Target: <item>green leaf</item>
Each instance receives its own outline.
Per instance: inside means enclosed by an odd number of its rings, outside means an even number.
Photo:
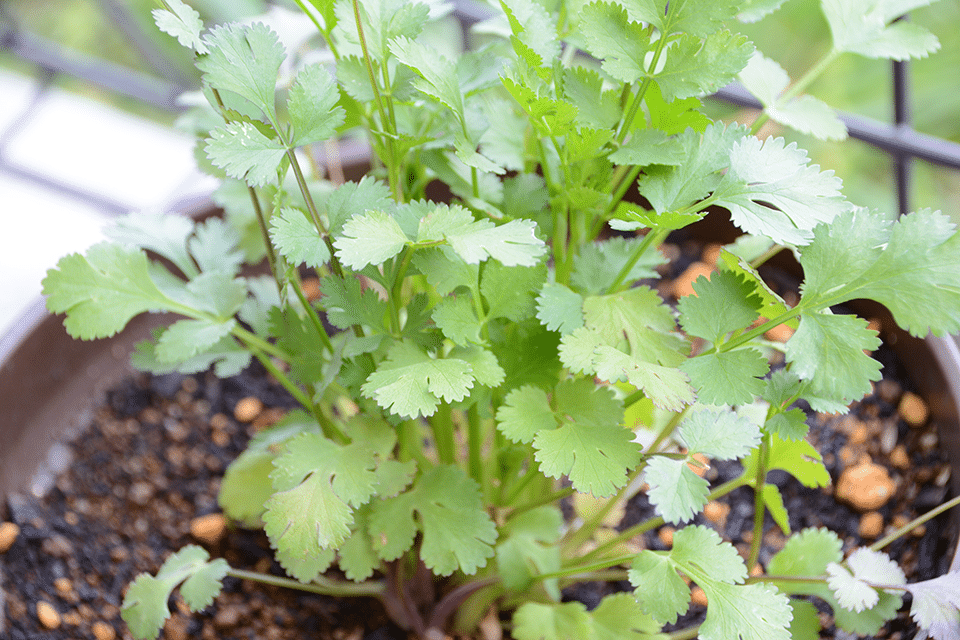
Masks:
[[[103,233],[110,239],[119,243],[151,251],[171,261],[188,279],[197,276],[199,272],[188,251],[188,241],[194,230],[194,223],[187,217],[156,212],[134,212],[116,219]]]
[[[563,517],[558,507],[550,504],[523,512],[511,518],[503,530],[503,534],[498,541],[496,551],[497,570],[503,581],[504,586],[511,591],[523,592],[528,590],[536,575],[560,570],[561,562],[559,545],[555,544],[562,533]],[[560,594],[556,579],[546,581],[545,586],[552,596],[559,598]]]
[[[686,404],[692,404],[695,398],[694,389],[690,386],[688,377],[680,370],[650,363],[609,346],[601,345],[593,349],[592,367],[600,379],[610,382],[626,381],[642,391],[656,406],[671,411],[680,411]]]
[[[720,31],[709,35],[703,40],[689,34],[681,34],[668,52],[667,63],[663,69],[654,75],[665,100],[683,99],[711,94],[733,80],[746,65],[755,48],[745,36],[728,31]]]
[[[199,13],[180,0],[167,0],[166,5],[170,9],[153,9],[152,15],[158,29],[176,38],[182,46],[189,48],[200,54],[206,54],[208,51],[201,38],[204,25]]]
[[[213,27],[204,38],[204,43],[209,50],[208,54],[197,62],[197,66],[204,74],[204,81],[215,89],[230,91],[250,101],[270,117],[276,118],[275,97],[275,88],[280,67],[286,56],[284,49],[275,33],[262,23],[247,26],[236,23]]]
[[[563,68],[563,87],[564,97],[578,109],[576,120],[579,125],[599,129],[612,129],[619,123],[622,113],[617,92],[613,90],[603,90],[603,80],[597,72],[586,67],[579,66]]]
[[[371,288],[364,290],[360,279],[356,277],[341,278],[333,275],[329,275],[321,280],[320,287],[322,297],[320,302],[329,322],[340,329],[347,329],[354,325],[371,328],[374,332],[386,332],[384,321],[387,310],[387,303],[380,299],[376,291]]]
[[[576,107],[569,102],[541,95],[521,82],[516,82],[508,78],[502,78],[503,85],[527,114],[530,122],[540,135],[560,137],[569,134],[578,113]]]
[[[732,544],[723,541],[715,530],[701,525],[683,527],[674,534],[673,548],[670,554],[672,560],[685,564],[693,564],[699,569],[697,573],[707,577],[712,581],[730,584],[741,584],[747,577],[747,571],[742,558]]]
[[[580,640],[591,637],[590,615],[582,603],[576,602],[541,604],[534,602],[525,602],[513,613],[513,634],[517,640]]]
[[[188,249],[202,272],[209,272],[220,271],[232,276],[237,275],[244,260],[244,254],[240,247],[241,238],[239,233],[235,227],[222,219],[213,217],[196,226],[194,235],[188,239]]]
[[[404,0],[379,0],[360,4],[359,9],[367,46],[373,60],[385,60],[390,52],[386,48],[392,40],[401,36],[415,40],[430,19],[430,7],[427,3]],[[341,40],[359,45],[353,4],[337,2],[335,6],[337,28],[334,34],[336,42]]]
[[[656,513],[669,523],[678,524],[691,520],[700,512],[708,501],[709,483],[691,470],[685,460],[677,460],[661,457],[654,457],[648,461],[643,473],[643,479],[650,487],[647,492],[648,498],[655,508]]]
[[[867,583],[897,586],[906,585],[906,577],[900,566],[884,553],[865,548],[858,548],[849,555],[846,561],[847,567],[843,567],[837,563],[832,563],[827,566],[828,584],[842,607],[858,613],[865,609],[871,609],[879,603],[879,593]]]
[[[790,632],[791,640],[820,640],[821,621],[817,609],[811,602],[790,597],[789,604],[792,610],[792,618],[790,626]]]
[[[646,166],[652,164],[677,166],[683,161],[683,149],[679,140],[673,137],[668,137],[667,133],[659,129],[654,128],[637,131],[628,140],[609,156],[610,161],[618,165]]]
[[[718,205],[729,209],[734,223],[746,232],[768,236],[778,243],[804,245],[812,240],[814,227],[821,223],[829,223],[842,212],[850,208],[840,192],[841,182],[831,171],[820,172],[818,165],[809,165],[807,154],[793,143],[787,146],[782,138],[769,138],[762,142],[753,136],[747,136],[732,145],[729,157],[729,170],[714,193]]]
[[[276,454],[263,449],[253,450],[248,448],[230,463],[222,479],[218,496],[218,503],[226,516],[248,528],[257,528],[262,526],[261,517],[264,511],[264,506],[273,494],[272,486],[269,477],[274,468],[273,464]]]
[[[536,300],[537,306],[537,317],[550,331],[557,331],[562,335],[566,335],[583,326],[583,298],[579,295],[564,285],[550,282],[544,284]]]
[[[390,50],[399,62],[412,68],[421,77],[413,83],[417,89],[435,99],[449,108],[455,115],[462,125],[465,121],[464,97],[460,85],[455,63],[428,46],[402,36],[390,42]]]
[[[683,149],[683,161],[675,166],[650,166],[638,180],[639,193],[648,200],[656,212],[661,213],[675,211],[688,206],[706,197],[720,184],[721,177],[717,172],[728,167],[730,163],[730,153],[735,143],[748,135],[748,129],[734,124],[726,128],[722,123],[713,123],[701,134],[691,128],[677,137]]]
[[[679,301],[680,323],[685,332],[705,339],[717,345],[727,333],[749,326],[759,315],[758,310],[763,307],[763,302],[755,292],[753,285],[737,274],[729,271],[717,271],[708,279],[702,275],[692,284],[696,296],[684,296]]]
[[[75,253],[62,258],[55,269],[49,270],[43,281],[43,294],[47,296],[47,308],[53,313],[66,313],[65,328],[72,337],[87,340],[111,336],[122,330],[133,316],[151,310],[181,310],[180,306],[161,292],[150,276],[148,259],[143,251],[114,244],[100,243],[90,248],[85,257]]]
[[[609,295],[585,297],[584,312],[585,326],[599,333],[608,346],[619,346],[625,338],[633,356],[667,366],[676,366],[685,360],[689,348],[687,343],[675,333],[676,327],[673,313],[654,290],[645,285]]]
[[[910,58],[922,58],[938,50],[940,46],[938,39],[925,28],[910,22],[891,22],[912,9],[930,4],[931,0],[901,0],[897,1],[875,0],[860,2],[853,0],[821,0],[821,5],[833,37],[833,46],[836,51],[856,53],[871,58],[886,58],[896,60],[906,60]]]
[[[960,631],[960,572],[952,571],[936,578],[906,585],[913,597],[911,608],[911,615],[921,629],[937,640],[955,637]]]
[[[331,138],[344,121],[345,115],[344,109],[337,105],[340,97],[336,82],[330,74],[319,64],[312,64],[301,68],[290,90],[288,101],[288,114],[293,127],[292,146],[299,146]]]
[[[679,435],[691,453],[702,453],[710,458],[722,460],[732,460],[741,458],[760,443],[761,435],[759,427],[747,418],[741,417],[729,409],[706,409],[690,413],[679,427]]]
[[[189,545],[167,558],[155,577],[144,573],[139,575],[127,590],[121,609],[121,616],[138,640],[157,637],[170,612],[167,607],[167,602],[176,586],[184,582],[180,592],[191,611],[197,611],[209,605],[222,588],[222,580],[229,568],[225,560],[220,559],[210,562],[207,551],[195,545]]]
[[[370,211],[363,214],[356,215],[344,224],[342,234],[334,242],[338,257],[343,264],[358,271],[370,264],[378,266],[401,252],[406,245],[410,241],[393,216],[381,211]]]
[[[712,121],[700,111],[702,104],[698,98],[693,97],[682,99],[675,99],[669,102],[664,100],[662,92],[658,84],[654,81],[648,88],[643,100],[649,114],[651,127],[662,131],[671,136],[682,133],[688,128],[692,129],[698,133],[703,134]],[[656,164],[669,164],[664,161]]]
[[[477,284],[479,276],[479,269],[477,265],[469,265],[448,246],[438,246],[417,251],[412,258],[413,264],[427,279],[431,286],[435,287],[439,295],[446,296],[460,287],[474,288]]]
[[[711,404],[726,404],[735,405],[752,403],[763,390],[763,378],[769,370],[769,364],[760,352],[751,348],[730,351],[706,353],[690,359],[680,365],[680,370],[689,376],[690,382],[697,391],[697,397],[700,402]]]
[[[650,614],[659,622],[672,624],[676,622],[678,616],[687,612],[690,601],[690,590],[678,573],[675,567],[668,557],[651,551],[643,551],[636,556],[628,573],[629,580],[634,589],[634,596],[644,612]]]
[[[762,496],[765,507],[769,512],[774,521],[786,535],[791,535],[791,528],[789,522],[789,515],[784,504],[782,496],[778,487],[773,484],[767,483],[763,485]]]
[[[252,187],[257,187],[277,183],[277,174],[287,149],[277,141],[266,137],[253,125],[246,122],[233,122],[211,130],[205,149],[207,156],[213,164],[222,169],[231,177],[242,180]]]
[[[157,341],[155,349],[155,354],[160,364],[177,363],[185,361],[207,351],[229,335],[237,326],[236,320],[232,319],[226,321],[200,320],[185,319],[177,321],[163,332]]]
[[[643,241],[641,237],[630,238],[614,237],[602,242],[588,244],[581,247],[580,252],[574,259],[574,268],[571,277],[571,283],[576,291],[584,295],[596,295],[605,293],[616,280],[621,270],[625,268],[629,261],[633,260]],[[629,285],[641,279],[658,277],[655,269],[665,261],[662,255],[654,249],[650,249],[639,256],[621,283]]]
[[[835,533],[824,528],[807,528],[788,538],[782,549],[771,558],[767,571],[772,575],[801,576],[816,576],[825,575],[828,564],[842,561],[842,542]],[[791,593],[806,593],[803,591],[791,591]]]
[[[757,22],[765,16],[777,10],[787,0],[746,0],[739,3],[740,5],[737,17],[741,22],[748,23]],[[801,640],[799,637],[794,640]]]
[[[286,451],[274,461],[275,469],[271,476],[275,493],[266,503],[263,518],[265,530],[277,552],[277,559],[290,575],[304,583],[314,580],[333,560],[332,550],[338,548],[349,535],[355,507],[367,502],[374,493],[377,482],[375,472],[376,460],[372,451],[358,441],[342,447],[316,433],[300,434],[285,443]]]
[[[421,558],[434,575],[449,575],[458,569],[469,576],[486,564],[486,560],[494,555],[493,545],[497,537],[496,527],[485,510],[478,485],[456,466],[440,465],[428,471],[415,483],[413,488],[398,496],[374,504],[370,519],[369,532],[381,558],[388,561],[396,558],[412,545],[417,530],[422,531]],[[418,513],[419,519],[414,519],[414,512]]]
[[[380,567],[382,563],[374,550],[372,540],[367,531],[371,506],[367,504],[362,506],[355,511],[355,522],[351,534],[343,544],[338,551],[338,564],[348,579],[358,582],[365,580],[373,575],[374,571]]]
[[[465,361],[469,364],[476,382],[481,385],[493,388],[498,387],[505,379],[505,372],[492,352],[478,345],[474,344],[465,346],[459,346],[450,351],[449,357]]]
[[[807,487],[814,488],[826,486],[831,483],[830,475],[823,464],[821,455],[807,440],[783,440],[776,434],[771,434],[768,463],[768,469],[781,469],[791,474]],[[757,450],[743,459],[744,471],[750,477],[756,473],[757,463]]]
[[[547,276],[547,266],[541,263],[533,267],[518,266],[508,267],[499,262],[488,262],[483,269],[480,285],[480,291],[487,305],[487,318],[505,318],[514,322],[518,322],[534,315],[536,307],[535,293],[540,290]]]
[[[780,97],[791,81],[785,70],[774,60],[767,58],[758,50],[738,76],[742,84],[763,104],[765,112],[775,121],[822,140],[844,140],[847,136],[846,126],[827,104],[809,95],[798,96],[781,103]]]
[[[432,317],[437,327],[442,331],[444,335],[456,344],[461,345],[480,342],[480,335],[481,325],[476,315],[471,297],[467,295],[450,295],[441,300],[433,310]]]
[[[832,226],[818,228],[815,234],[816,243],[804,250],[801,260],[806,276],[803,292],[809,304],[821,308],[856,298],[870,298],[887,306],[897,322],[915,336],[921,337],[930,332],[938,335],[960,331],[960,251],[960,238],[948,216],[926,210],[901,217],[892,225],[881,216],[863,209],[842,215]]]
[[[880,380],[881,364],[863,352],[873,351],[881,344],[876,332],[869,329],[867,321],[853,316],[814,312],[802,314],[799,328],[786,345],[786,360],[791,363],[793,372],[808,383],[810,391],[818,397],[839,402],[845,406],[871,392],[871,381]]]
[[[581,11],[579,28],[584,38],[587,50],[594,56],[602,60],[602,69],[614,78],[622,82],[631,83],[648,76],[646,55],[653,52],[655,47],[651,40],[651,33],[641,24],[628,18],[627,10],[620,5],[604,2],[595,2],[585,6]]]
[[[674,6],[667,0],[633,0],[627,4],[632,20],[648,22],[667,35],[680,31],[699,36],[706,36],[719,30],[725,21],[731,19],[736,15],[741,3],[735,0],[722,0],[715,2],[689,1]]]
[[[441,400],[448,402],[462,400],[473,386],[474,378],[470,365],[464,361],[456,359],[433,359],[417,346],[406,342],[398,341],[390,349],[387,357],[367,379],[362,388],[364,396],[375,400],[379,406],[398,416],[411,419],[420,416],[429,416],[434,413]]]
[[[531,267],[537,265],[546,251],[546,246],[535,234],[536,224],[529,220],[514,220],[496,227],[491,221],[478,221],[454,234],[450,234],[445,237],[456,253],[462,257],[467,264],[476,264],[489,258],[493,258],[506,266],[518,266]]]
[[[525,385],[510,392],[496,413],[497,428],[506,438],[513,442],[531,443],[538,432],[542,430],[551,430],[556,428],[558,423],[547,394],[544,390],[530,385]]]
[[[293,265],[305,264],[309,267],[316,268],[326,264],[330,259],[329,249],[324,239],[313,224],[307,217],[305,213],[297,209],[285,208],[270,218],[270,237],[278,252],[286,258]]]
[[[627,593],[616,593],[604,597],[599,604],[591,613],[592,626],[596,640],[665,640],[667,636],[660,634],[661,626],[650,616],[642,612],[636,600]]]
[[[744,640],[791,640],[789,626],[792,616],[792,611],[786,598],[771,585],[763,584],[733,585],[718,582],[701,585],[710,604],[705,620],[699,631],[702,640],[726,640],[730,638],[740,638]]]
[[[809,427],[806,422],[806,413],[801,409],[795,408],[783,413],[778,413],[771,417],[765,424],[765,428],[772,433],[775,433],[785,440],[799,440],[804,438],[809,431]]]
[[[395,207],[395,202],[392,200],[389,187],[384,183],[366,174],[359,182],[346,182],[335,189],[327,198],[324,204],[328,221],[329,234],[336,236],[341,235],[344,223],[358,212],[377,211],[391,212]]]
[[[518,41],[537,56],[541,62],[534,67],[551,65],[553,60],[560,55],[560,44],[557,38],[557,29],[556,22],[547,11],[543,5],[533,0],[501,0],[500,5],[506,15],[515,40],[514,45],[516,49]]]
[[[633,468],[639,461],[640,447],[633,439],[633,432],[621,426],[623,411],[622,402],[614,398],[609,388],[596,386],[590,379],[561,381],[555,393],[556,414],[560,424],[559,428],[539,431],[533,441],[541,471],[547,476],[557,478],[567,474],[576,490],[601,497],[610,495],[627,481],[627,470]]]

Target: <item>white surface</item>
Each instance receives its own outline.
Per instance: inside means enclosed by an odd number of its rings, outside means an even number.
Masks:
[[[3,334],[40,293],[42,280],[47,270],[55,265],[62,256],[85,249],[103,238],[101,229],[107,218],[96,210],[63,196],[41,188],[34,184],[0,173],[0,192],[4,196],[3,236],[9,239],[0,256],[0,334]]]
[[[0,133],[5,132],[24,111],[28,106],[36,90],[37,85],[35,81],[17,75],[5,70],[0,70]]]
[[[85,191],[103,195],[127,205],[132,209],[155,208],[169,198],[196,169],[192,153],[193,140],[186,135],[135,117],[99,103],[58,90],[50,90],[6,149],[6,159],[10,163],[56,179]]]

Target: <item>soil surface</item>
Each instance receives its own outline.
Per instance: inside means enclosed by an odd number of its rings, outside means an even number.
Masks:
[[[215,557],[225,557],[233,567],[282,574],[263,533],[231,528],[218,516],[217,495],[221,475],[252,435],[296,404],[256,366],[236,378],[220,380],[211,375],[138,375],[111,392],[87,431],[70,444],[75,461],[44,498],[13,494],[0,514],[0,624],[0,637],[12,640],[111,640],[131,637],[118,613],[126,586],[141,572],[156,572],[168,555],[187,544],[202,544]],[[884,364],[884,380],[846,416],[827,416],[808,411],[811,441],[822,454],[834,484],[824,489],[808,489],[783,472],[769,476],[781,489],[794,531],[825,525],[842,536],[845,551],[867,543],[948,499],[950,472],[946,457],[938,446],[936,430],[890,353],[882,348],[874,356]],[[407,634],[389,622],[380,604],[372,600],[340,600],[255,584],[227,577],[223,594],[204,613],[188,613],[176,594],[171,601],[175,612],[160,636],[168,640],[276,640],[312,638],[319,640],[405,640]],[[948,513],[886,548],[905,570],[910,581],[929,579],[946,571],[953,554],[954,534]],[[743,551],[752,537],[753,492],[745,487],[710,505],[694,522],[713,526]],[[630,588],[627,583],[590,583],[566,590],[563,595],[594,607],[606,592]],[[876,637],[897,640],[913,638],[916,631],[905,610]],[[784,543],[784,536],[768,517],[760,560],[764,565]],[[654,515],[642,493],[629,503],[619,529]],[[739,475],[736,464],[713,463],[706,477],[715,485]],[[672,531],[667,527],[649,534],[639,544],[652,549],[667,549]],[[835,495],[844,472],[854,473],[853,493],[839,503]],[[833,630],[828,608],[823,608],[824,637],[845,640],[854,637]],[[704,610],[695,604],[679,626],[694,623]]]

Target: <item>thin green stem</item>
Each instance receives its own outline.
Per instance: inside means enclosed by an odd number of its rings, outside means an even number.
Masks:
[[[389,307],[391,314],[391,322],[395,337],[399,337],[401,330],[401,325],[399,315],[399,309],[402,298],[402,290],[404,279],[414,252],[410,247],[404,247],[401,260],[397,263],[390,294]]]
[[[630,473],[624,486],[613,496],[588,520],[575,530],[568,531],[561,543],[563,550],[574,551],[588,541],[602,524],[607,517],[616,507],[624,502],[627,492],[629,492],[634,481],[644,469],[645,465],[640,465]]]
[[[699,637],[700,625],[680,630],[666,634],[667,640],[693,640]]]
[[[706,351],[702,355],[716,351],[723,352],[730,351],[743,345],[773,328],[799,315],[805,310],[802,305],[802,302],[786,312],[775,318],[759,325],[753,329],[744,333],[737,337],[713,349]]]
[[[537,470],[532,468],[527,470],[527,472],[511,487],[506,499],[502,502],[506,506],[510,506],[530,484],[535,478],[542,477]]]
[[[270,238],[266,221],[259,200],[256,190],[254,187],[248,185],[248,190],[261,233],[262,238],[269,266],[277,286],[278,292],[282,292],[283,285],[277,270],[277,258]]]
[[[253,349],[254,348],[271,356],[287,362],[290,360],[290,356],[271,343],[264,340],[255,334],[237,325],[230,333]]]
[[[439,461],[443,464],[455,464],[456,460],[456,454],[454,434],[454,427],[452,419],[452,410],[449,404],[445,403],[441,403],[438,407],[436,414],[429,421],[433,433],[434,444]]]
[[[297,281],[292,288],[303,306],[323,345],[331,354],[334,353],[334,348],[319,316],[313,306],[306,297]]]
[[[572,566],[557,571],[535,575],[534,580],[545,580],[555,578],[559,578],[577,576],[603,570],[612,567],[629,563],[633,561],[635,555],[622,556],[606,559],[591,564]]]
[[[226,574],[239,579],[254,581],[269,585],[336,597],[381,597],[385,591],[385,585],[380,581],[369,581],[360,583],[346,582],[331,579],[321,575],[311,583],[302,583],[293,579],[250,571],[230,568]]]
[[[652,229],[647,233],[634,251],[630,258],[624,265],[615,279],[608,288],[606,293],[611,294],[617,292],[625,281],[636,264],[651,246],[658,246],[666,236],[669,230],[659,229]]]
[[[549,494],[546,494],[539,498],[517,506],[513,508],[510,514],[512,516],[522,512],[531,510],[547,504],[554,504],[567,497],[577,492],[573,487],[567,487]]]
[[[485,487],[484,458],[483,448],[484,444],[483,432],[478,404],[474,402],[469,408],[467,412],[468,466],[470,475],[481,487]],[[491,455],[489,459],[495,459],[495,455]]]
[[[769,463],[771,440],[770,434],[764,434],[760,447],[760,453],[754,480],[754,512],[753,539],[751,543],[750,551],[746,565],[748,570],[753,569],[759,558],[759,554],[762,544],[764,519],[766,511],[763,495],[763,488],[765,484]]]
[[[749,263],[751,268],[756,269],[765,263],[786,248],[783,245],[775,244],[767,250]]]
[[[911,521],[885,537],[870,545],[869,549],[875,551],[879,550],[906,534],[910,532],[918,526],[946,511],[956,506],[960,505],[960,496],[958,496],[941,505],[921,516]]]

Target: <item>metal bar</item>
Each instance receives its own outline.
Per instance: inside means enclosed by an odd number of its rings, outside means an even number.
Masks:
[[[894,124],[896,132],[911,131],[909,95],[909,67],[906,61],[892,61]],[[910,211],[910,187],[912,171],[912,156],[905,154],[897,153],[892,156],[895,177],[896,193],[899,211],[901,215]]]
[[[100,86],[121,95],[125,95],[170,111],[182,111],[183,107],[177,103],[177,98],[186,88],[169,82],[132,71],[125,67],[65,49],[55,42],[27,33],[18,31],[6,24],[0,24],[0,47],[8,50],[19,57],[59,74],[69,75]]]
[[[951,141],[920,133],[908,127],[899,131],[894,125],[882,123],[875,120],[838,111],[839,118],[847,125],[850,136],[872,145],[888,153],[905,155],[950,168],[960,169],[960,145]],[[763,105],[738,83],[730,83],[711,97],[736,105],[760,110]]]

